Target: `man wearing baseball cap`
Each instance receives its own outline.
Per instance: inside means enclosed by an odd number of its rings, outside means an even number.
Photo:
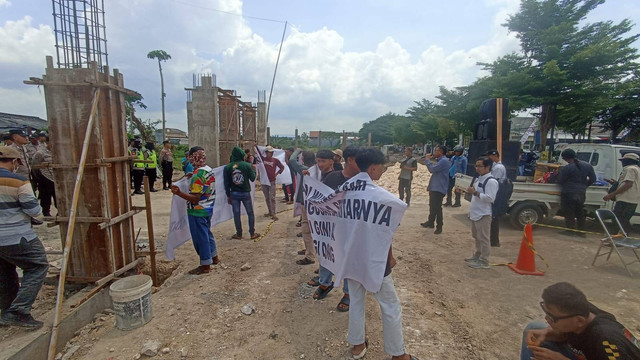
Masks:
[[[0,210],[0,267],[0,326],[18,326],[32,328],[39,328],[44,324],[31,316],[31,309],[38,293],[43,284],[49,267],[44,248],[31,226],[31,219],[41,216],[41,208],[35,196],[28,179],[21,175],[15,173],[22,155],[12,147],[1,146],[0,151]],[[21,283],[15,268],[21,267],[23,274]]]
[[[341,149],[337,149],[332,151],[334,155],[333,159],[334,161],[333,165],[334,169],[334,171],[342,171],[344,168],[341,162],[341,161],[343,157],[343,152]]]
[[[635,153],[627,153],[619,160],[622,162],[623,168],[618,180],[618,186],[616,190],[602,197],[605,201],[614,200],[613,212],[620,222],[623,228],[628,235],[631,229],[631,225],[630,221],[634,214],[638,203],[640,200],[640,168],[639,164],[640,156]]]

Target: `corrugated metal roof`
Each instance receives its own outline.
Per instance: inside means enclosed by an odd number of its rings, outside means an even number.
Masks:
[[[35,116],[17,115],[18,114],[0,113],[0,132],[5,133],[12,129],[24,129],[28,127],[34,129],[41,129],[47,127],[48,122],[45,120]]]

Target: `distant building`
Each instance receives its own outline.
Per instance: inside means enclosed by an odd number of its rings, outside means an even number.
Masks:
[[[16,114],[0,113],[0,133],[6,133],[10,130],[15,129],[34,130],[38,130],[43,129],[48,127],[48,121],[35,116],[19,115]]]
[[[189,143],[187,133],[179,129],[173,128],[166,128],[166,136],[169,141],[173,144],[178,145],[188,145]],[[163,139],[162,129],[157,129],[154,133],[156,141],[158,144],[162,143]]]

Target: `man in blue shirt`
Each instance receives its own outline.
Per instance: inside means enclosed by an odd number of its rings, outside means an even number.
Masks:
[[[460,145],[456,145],[454,148],[454,155],[451,159],[451,166],[449,170],[449,183],[446,201],[444,206],[460,207],[461,205],[460,201],[461,193],[456,191],[455,195],[455,203],[452,204],[452,196],[453,188],[455,184],[455,174],[461,173],[465,174],[468,163],[467,157],[463,155],[464,148]]]
[[[443,219],[442,206],[442,202],[447,192],[449,184],[449,176],[450,162],[445,155],[447,151],[446,147],[442,145],[437,145],[433,154],[428,154],[423,158],[418,161],[426,166],[431,174],[431,178],[427,189],[429,193],[429,214],[427,222],[419,224],[427,228],[434,228],[434,221],[436,227],[434,234],[438,234],[442,233]]]

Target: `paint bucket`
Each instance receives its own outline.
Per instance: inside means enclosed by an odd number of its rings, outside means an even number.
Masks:
[[[131,330],[142,326],[151,320],[152,316],[151,290],[152,284],[152,280],[150,276],[146,275],[135,275],[118,280],[110,286],[110,294],[112,298],[114,311],[116,320],[116,327],[121,330]]]

